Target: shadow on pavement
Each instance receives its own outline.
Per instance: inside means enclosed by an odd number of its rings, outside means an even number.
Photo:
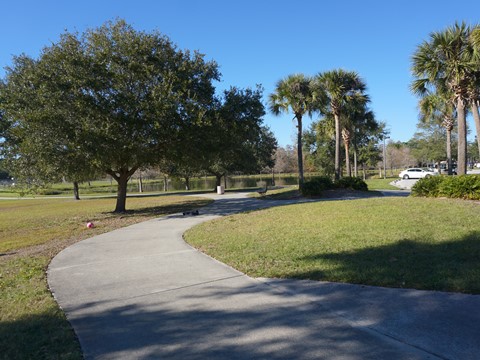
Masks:
[[[85,358],[122,358],[128,356],[140,359],[311,359],[327,358],[370,359],[435,359],[431,355],[392,339],[364,326],[353,326],[335,315],[322,304],[322,296],[307,292],[303,297],[260,283],[253,283],[242,279],[214,283],[174,292],[151,295],[147,305],[139,306],[127,300],[116,306],[109,304],[110,310],[97,312],[95,303],[72,310],[78,315],[70,319],[76,330],[81,334],[82,346],[87,349],[95,349],[95,353],[85,353]],[[336,290],[337,297],[350,296],[347,292],[343,294]],[[238,281],[244,281],[240,287]],[[382,321],[380,312],[378,318]]]

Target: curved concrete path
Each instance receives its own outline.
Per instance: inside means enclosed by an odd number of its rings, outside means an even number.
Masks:
[[[224,215],[283,203],[245,198],[244,194],[213,196],[217,201],[200,211],[200,216],[173,215],[148,221],[94,237],[67,248],[54,258],[48,269],[48,282],[56,299],[65,312],[79,339],[86,359],[406,359],[478,359],[480,352],[480,296],[398,289],[392,289],[321,282],[263,279],[253,279],[193,249],[182,240],[182,233],[194,225]]]

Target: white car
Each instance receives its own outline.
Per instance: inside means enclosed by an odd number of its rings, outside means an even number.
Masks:
[[[417,179],[429,177],[438,175],[439,174],[430,169],[427,170],[419,168],[409,168],[405,170],[401,172],[400,171],[399,177],[406,180],[409,179]]]

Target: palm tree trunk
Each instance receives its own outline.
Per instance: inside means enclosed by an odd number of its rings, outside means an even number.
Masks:
[[[473,115],[476,131],[477,143],[479,151],[479,156],[480,154],[480,116],[478,107],[476,101],[472,101],[471,106],[471,111]]]
[[[297,147],[298,161],[299,183],[300,188],[303,186],[304,182],[303,160],[303,156],[302,135],[302,117],[300,114],[296,114],[297,122],[298,122],[297,126],[298,130],[297,135]]]
[[[344,142],[345,154],[346,168],[346,172],[348,177],[351,177],[351,169],[349,153],[350,133],[348,129],[344,128],[342,130],[342,137]]]
[[[452,175],[452,156],[451,137],[451,129],[447,129],[446,136],[447,134],[447,142],[446,147],[447,157],[448,171],[448,175]],[[440,165],[438,169],[440,175]]]
[[[341,161],[341,155],[340,151],[341,141],[341,135],[340,120],[338,114],[334,114],[335,122],[335,165],[334,163],[335,171],[335,180],[339,180],[341,176],[341,169],[340,165]]]
[[[354,176],[357,177],[358,177],[358,168],[357,151],[357,147],[354,141],[353,153],[354,167]]]
[[[467,157],[466,156],[467,152],[466,127],[466,121],[465,104],[463,99],[459,96],[457,100],[456,108],[457,112],[458,126],[458,139],[457,174],[462,175],[466,174]]]

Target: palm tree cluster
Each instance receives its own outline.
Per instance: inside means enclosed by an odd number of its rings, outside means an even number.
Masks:
[[[338,180],[342,175],[341,166],[342,162],[341,145],[342,139],[344,144],[347,174],[351,175],[349,156],[349,148],[356,124],[374,122],[373,113],[366,107],[370,100],[366,92],[366,84],[356,72],[339,69],[320,73],[313,77],[309,77],[302,74],[289,75],[277,83],[275,92],[270,95],[269,102],[270,109],[275,115],[292,112],[297,123],[298,168],[300,186],[304,183],[302,144],[302,120],[305,115],[312,116],[313,113],[319,113],[327,119],[333,119],[334,123],[335,141],[335,179]]]
[[[412,58],[412,73],[415,78],[411,85],[412,92],[421,97],[419,106],[421,115],[420,121],[427,121],[434,120],[441,122],[447,131],[447,157],[450,173],[452,168],[451,139],[451,133],[456,118],[458,135],[457,174],[465,174],[467,166],[467,127],[466,118],[469,110],[475,121],[478,145],[480,151],[480,117],[479,113],[480,97],[480,26],[471,27],[464,23],[457,24],[444,30],[431,33],[428,40],[419,45]]]

